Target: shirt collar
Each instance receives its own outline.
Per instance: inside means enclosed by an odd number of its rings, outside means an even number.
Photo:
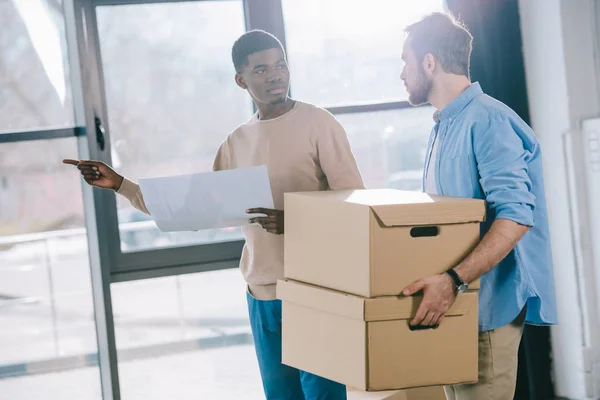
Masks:
[[[436,123],[442,120],[451,119],[455,117],[477,96],[483,93],[479,83],[478,82],[474,82],[449,104],[441,110],[434,113],[433,118]]]

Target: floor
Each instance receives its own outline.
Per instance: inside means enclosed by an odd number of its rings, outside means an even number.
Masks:
[[[257,365],[252,344],[207,350],[199,350],[178,354],[120,363],[120,378],[122,390],[122,400],[146,400],[231,399],[260,400],[264,399]],[[101,400],[99,371],[96,366],[69,371],[2,379],[0,381],[0,400]]]

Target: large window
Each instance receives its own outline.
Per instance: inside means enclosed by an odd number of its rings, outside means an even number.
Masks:
[[[399,77],[403,66],[401,58],[405,27],[432,11],[442,11],[444,0],[429,0],[409,1],[387,0],[353,1],[341,0],[283,0],[283,6],[288,56],[291,64],[294,97],[323,106],[332,106],[402,100],[406,100],[408,96]]]
[[[0,399],[4,395],[11,399],[38,398],[36,393],[44,393],[38,381],[30,383],[19,378],[14,381],[3,378],[60,370],[78,365],[94,365],[88,362],[97,352],[88,249],[83,218],[83,208],[79,178],[61,164],[59,159],[77,154],[76,138],[0,144],[0,328]],[[77,388],[82,397],[96,393],[100,387],[98,367],[88,368],[87,387]],[[48,387],[47,396],[54,398],[54,394]]]
[[[70,392],[80,399],[97,397],[100,390],[100,376],[98,366],[92,361],[98,352],[90,275],[90,266],[80,179],[60,163],[61,158],[76,157],[78,152],[78,139],[62,137],[75,132],[75,115],[65,20],[61,0],[7,0],[0,3],[0,170],[0,399],[75,398],[70,396],[61,396],[55,385],[47,384],[56,371],[88,365],[85,383],[78,383]]]
[[[112,149],[112,166],[133,180],[144,178],[210,171],[218,147],[233,129],[250,118],[253,112],[250,97],[234,83],[235,74],[230,55],[232,43],[244,32],[244,15],[241,1],[204,1],[198,2],[99,7],[97,13]],[[216,242],[242,238],[239,229],[223,229],[185,233],[160,233],[149,217],[131,207],[125,199],[118,197],[118,208],[122,250],[127,251],[178,245]]]
[[[264,397],[249,325],[245,295],[245,282],[237,269],[226,270],[113,284],[112,288],[121,381],[124,399],[172,398],[225,399],[237,399],[260,400]],[[150,379],[140,386],[140,380],[146,376],[167,377],[169,383],[165,384],[164,379]]]
[[[332,107],[333,113],[344,113],[337,117],[346,130],[366,185],[370,188],[389,187],[407,190],[422,190],[421,179],[427,141],[432,125],[433,107],[413,108],[406,102],[408,95],[400,78],[403,62],[401,58],[406,26],[431,12],[444,10],[444,0],[403,1],[391,0],[351,1],[339,0],[282,0],[288,55],[292,76],[292,93],[295,98],[325,107]],[[372,112],[379,108],[386,111]]]
[[[417,107],[398,110],[345,114],[339,115],[338,119],[345,128],[364,181],[367,188],[379,188],[386,187],[404,190],[422,190],[422,170],[429,133],[433,124],[432,116],[434,111],[431,107]]]

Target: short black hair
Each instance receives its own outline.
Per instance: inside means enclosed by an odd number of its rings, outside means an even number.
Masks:
[[[263,30],[256,29],[247,32],[237,39],[232,48],[232,59],[236,73],[241,73],[243,69],[248,63],[248,56],[254,53],[274,48],[278,48],[281,49],[285,57],[285,52],[281,43],[274,35]]]
[[[405,30],[411,39],[409,44],[420,62],[427,53],[431,53],[440,63],[445,71],[453,74],[469,76],[470,72],[470,58],[472,50],[472,45],[473,37],[465,26],[456,20],[452,15],[440,12],[436,12],[425,17],[421,20],[407,27]]]

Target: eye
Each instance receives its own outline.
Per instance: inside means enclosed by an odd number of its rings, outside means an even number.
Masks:
[[[255,74],[256,74],[260,75],[265,73],[265,70],[263,69],[257,69],[256,71],[255,69]]]

